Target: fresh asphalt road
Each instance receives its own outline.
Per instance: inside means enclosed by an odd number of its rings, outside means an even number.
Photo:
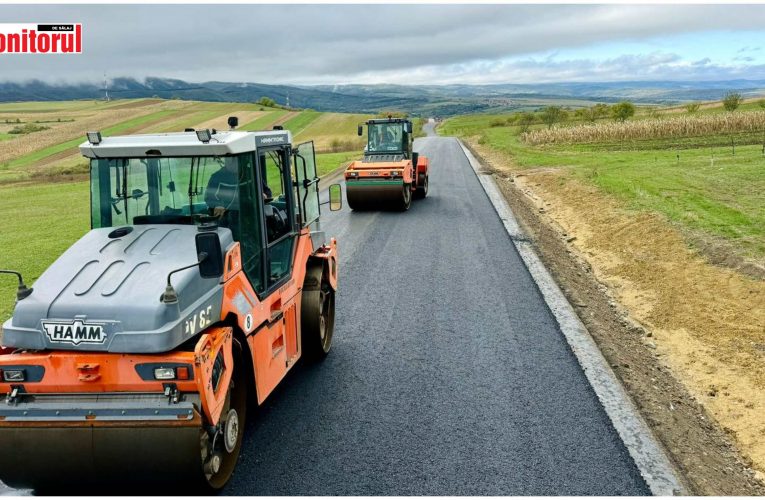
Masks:
[[[320,365],[297,367],[259,410],[250,413],[240,463],[224,494],[281,495],[589,495],[648,494],[645,483],[609,421],[456,140],[430,137],[417,140],[417,149],[431,159],[430,194],[425,200],[415,201],[407,213],[324,211],[323,230],[338,239],[341,266],[333,349]]]

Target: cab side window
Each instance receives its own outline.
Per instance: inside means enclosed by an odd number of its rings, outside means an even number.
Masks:
[[[242,267],[254,290],[258,293],[265,291],[266,281],[264,274],[264,267],[265,253],[263,247],[261,216],[261,194],[259,193],[255,168],[254,154],[239,155],[237,211],[232,213],[232,226],[236,227],[235,239],[240,242],[242,257]]]
[[[289,173],[288,157],[285,150],[280,149],[263,152],[260,156],[260,162],[262,185],[262,199],[265,224],[267,247],[267,257],[268,287],[274,284],[290,273],[294,239],[294,202],[290,192],[285,185],[286,177]]]

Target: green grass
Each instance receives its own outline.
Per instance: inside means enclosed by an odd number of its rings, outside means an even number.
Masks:
[[[261,131],[270,128],[271,124],[286,114],[287,114],[287,110],[274,110],[248,123],[241,126],[238,130],[249,131]]]
[[[302,112],[296,116],[286,121],[283,125],[285,129],[291,131],[294,136],[298,134],[319,117],[323,113],[315,111],[308,110]]]
[[[337,153],[316,154],[317,172],[319,176],[323,176],[352,161],[361,157],[362,153],[360,152],[341,152]]]
[[[1,133],[0,134],[0,141],[12,139],[13,138],[17,136],[15,134]]]
[[[765,159],[761,145],[737,146],[735,157],[730,146],[713,146],[720,139],[713,136],[701,141],[702,148],[687,143],[680,148],[674,140],[650,141],[639,145],[631,144],[622,149],[616,144],[549,146],[529,146],[520,141],[517,127],[488,127],[492,117],[485,115],[451,118],[438,129],[440,134],[479,138],[479,142],[507,155],[519,169],[546,167],[569,169],[579,179],[593,184],[620,199],[633,209],[657,212],[683,227],[722,238],[730,242],[744,254],[756,258],[765,257]]]
[[[89,230],[89,199],[88,184],[84,182],[78,183],[57,183],[29,186],[0,187],[1,213],[3,223],[0,227],[0,268],[21,271],[29,287],[49,265],[74,242]],[[0,280],[0,322],[8,318],[14,305],[16,285],[16,279],[11,276],[1,275]]]

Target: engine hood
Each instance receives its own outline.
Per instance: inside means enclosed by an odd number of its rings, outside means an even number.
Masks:
[[[43,349],[61,349],[134,353],[164,352],[173,349],[209,325],[219,320],[222,301],[222,286],[218,278],[201,278],[197,267],[173,274],[172,283],[178,294],[178,302],[169,305],[160,301],[169,271],[197,262],[195,242],[198,227],[187,225],[126,225],[130,232],[122,236],[109,237],[114,228],[95,229],[90,231],[58,258],[35,282],[33,294],[16,304],[12,318],[3,325],[2,346],[34,350]],[[217,228],[223,253],[234,243],[229,229]]]

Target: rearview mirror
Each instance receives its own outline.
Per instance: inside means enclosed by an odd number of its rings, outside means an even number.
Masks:
[[[410,122],[405,122],[404,127],[404,131],[407,133],[411,134],[412,132],[412,123]]]
[[[331,211],[338,211],[342,209],[342,190],[340,184],[333,184],[329,186],[329,203]]]
[[[199,260],[199,270],[201,278],[220,278],[223,274],[224,261],[218,233],[210,231],[196,234],[196,249]]]
[[[362,136],[363,134],[363,127],[362,125],[358,125],[357,132],[358,136]]]

